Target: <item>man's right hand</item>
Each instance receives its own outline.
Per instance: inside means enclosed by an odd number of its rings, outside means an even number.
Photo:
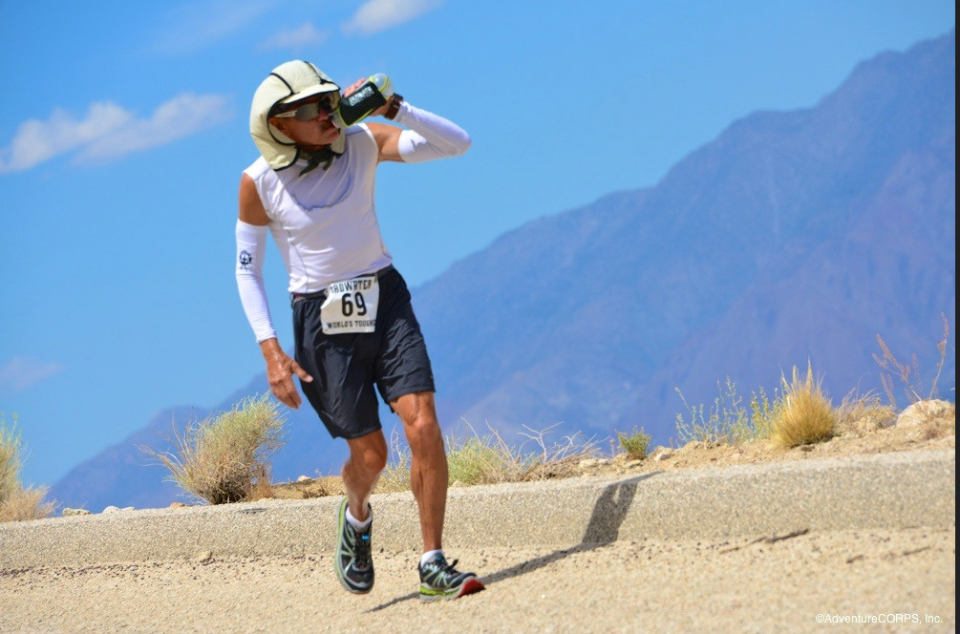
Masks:
[[[298,409],[302,401],[292,378],[295,373],[303,382],[312,382],[313,378],[293,359],[284,352],[276,339],[272,338],[261,342],[261,349],[267,365],[267,377],[273,395],[284,404],[294,409]]]

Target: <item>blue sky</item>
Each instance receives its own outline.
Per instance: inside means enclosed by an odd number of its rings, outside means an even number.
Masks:
[[[420,285],[500,235],[535,218],[582,206],[610,192],[655,185],[676,162],[751,111],[807,109],[838,86],[857,63],[886,50],[901,50],[955,28],[955,6],[946,0],[859,0],[782,3],[767,0],[650,2],[637,0],[523,2],[448,0],[331,0],[295,3],[272,0],[200,0],[147,3],[96,1],[81,3],[0,0],[0,71],[5,79],[0,106],[0,218],[9,237],[0,250],[0,407],[8,422],[15,414],[29,451],[23,477],[31,484],[53,484],[71,468],[144,426],[159,409],[180,404],[213,407],[263,370],[261,356],[240,308],[233,273],[236,196],[240,172],[257,157],[247,126],[251,93],[272,68],[289,59],[308,59],[344,85],[370,73],[387,72],[407,101],[453,119],[473,135],[473,149],[460,159],[423,165],[384,165],[378,181],[378,210],[386,242],[411,286]],[[271,245],[266,268],[272,311],[284,347],[292,343],[282,264]]]

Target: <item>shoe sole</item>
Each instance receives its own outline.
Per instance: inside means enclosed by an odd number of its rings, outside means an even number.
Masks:
[[[364,588],[359,588],[351,585],[345,575],[341,567],[341,559],[340,554],[343,537],[344,523],[347,521],[345,515],[348,501],[345,498],[341,503],[338,512],[338,537],[337,548],[335,554],[335,569],[336,575],[342,587],[349,592],[355,594],[367,594],[373,589],[373,583]]]
[[[477,577],[471,577],[463,582],[459,587],[444,591],[429,591],[425,592],[421,586],[420,597],[421,602],[433,602],[443,600],[453,600],[485,590],[484,584]]]

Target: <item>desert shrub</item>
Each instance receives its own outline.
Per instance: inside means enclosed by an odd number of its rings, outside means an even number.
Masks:
[[[0,502],[6,500],[20,485],[20,474],[22,454],[22,442],[19,434],[16,429],[16,418],[13,424],[7,425],[5,418],[0,417]]]
[[[782,382],[784,393],[782,406],[778,408],[771,426],[771,439],[777,446],[789,447],[815,443],[832,438],[837,422],[837,414],[828,398],[823,394],[819,380],[815,382],[812,370],[809,364],[806,377],[801,379],[797,367],[793,368],[792,380],[788,382],[786,378],[782,376]]]
[[[23,521],[47,518],[54,512],[55,504],[51,502],[46,501],[47,487],[28,487],[15,490],[7,499],[0,503],[0,522]]]
[[[691,407],[678,387],[676,390],[690,415],[689,421],[680,413],[676,415],[678,440],[682,446],[690,442],[738,444],[769,436],[771,422],[780,403],[776,396],[772,402],[762,388],[757,392],[752,393],[749,412],[743,403],[743,397],[738,394],[735,382],[728,376],[724,384],[717,383],[718,396],[714,399],[712,407],[707,411],[702,403]]]
[[[651,436],[634,427],[633,431],[629,433],[623,432],[616,432],[618,441],[621,448],[630,460],[644,460],[647,456],[648,448]]]
[[[21,478],[21,471],[23,460],[24,446],[20,435],[16,428],[16,416],[10,424],[0,412],[0,522],[19,521],[45,518],[53,512],[54,504],[44,500],[47,491],[45,487],[24,487]]]
[[[901,362],[893,353],[882,337],[878,334],[876,338],[881,351],[880,355],[874,353],[873,357],[876,363],[885,371],[881,373],[881,383],[885,393],[891,405],[899,409],[897,402],[893,375],[896,375],[910,404],[925,400],[935,400],[939,398],[939,388],[938,384],[946,358],[950,329],[946,315],[941,313],[943,331],[940,339],[937,344],[939,359],[936,372],[931,381],[929,391],[925,388],[916,354],[912,354],[910,363]]]
[[[269,489],[269,457],[282,446],[283,421],[278,412],[278,404],[267,395],[245,398],[230,411],[194,425],[188,425],[182,435],[174,433],[176,455],[146,447],[140,448],[157,459],[172,472],[170,479],[191,495],[213,504],[236,502],[262,497],[265,489]]]

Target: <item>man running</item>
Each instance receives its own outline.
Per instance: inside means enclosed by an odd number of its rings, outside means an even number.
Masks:
[[[311,62],[291,61],[276,67],[256,90],[251,107],[250,130],[261,157],[245,170],[240,182],[236,277],[242,304],[265,359],[268,379],[275,398],[294,409],[302,403],[292,377],[297,375],[303,392],[332,436],[346,439],[350,454],[341,471],[347,495],[339,506],[336,574],[346,591],[367,594],[375,583],[371,552],[372,512],[368,499],[387,462],[388,450],[379,418],[375,389],[401,419],[411,452],[411,488],[418,504],[424,551],[419,566],[421,600],[453,599],[484,589],[476,574],[459,572],[445,557],[441,541],[449,477],[444,444],[435,409],[433,375],[424,340],[410,302],[410,294],[381,238],[374,201],[376,167],[383,161],[413,163],[457,156],[467,151],[471,142],[466,132],[448,120],[413,106],[394,93],[370,114],[402,124],[406,129],[382,123],[363,123],[346,127],[340,113],[341,88]],[[272,234],[288,271],[294,324],[295,354],[291,359],[280,346],[272,323],[261,273],[268,231]],[[363,79],[344,91],[348,96],[365,84]]]

